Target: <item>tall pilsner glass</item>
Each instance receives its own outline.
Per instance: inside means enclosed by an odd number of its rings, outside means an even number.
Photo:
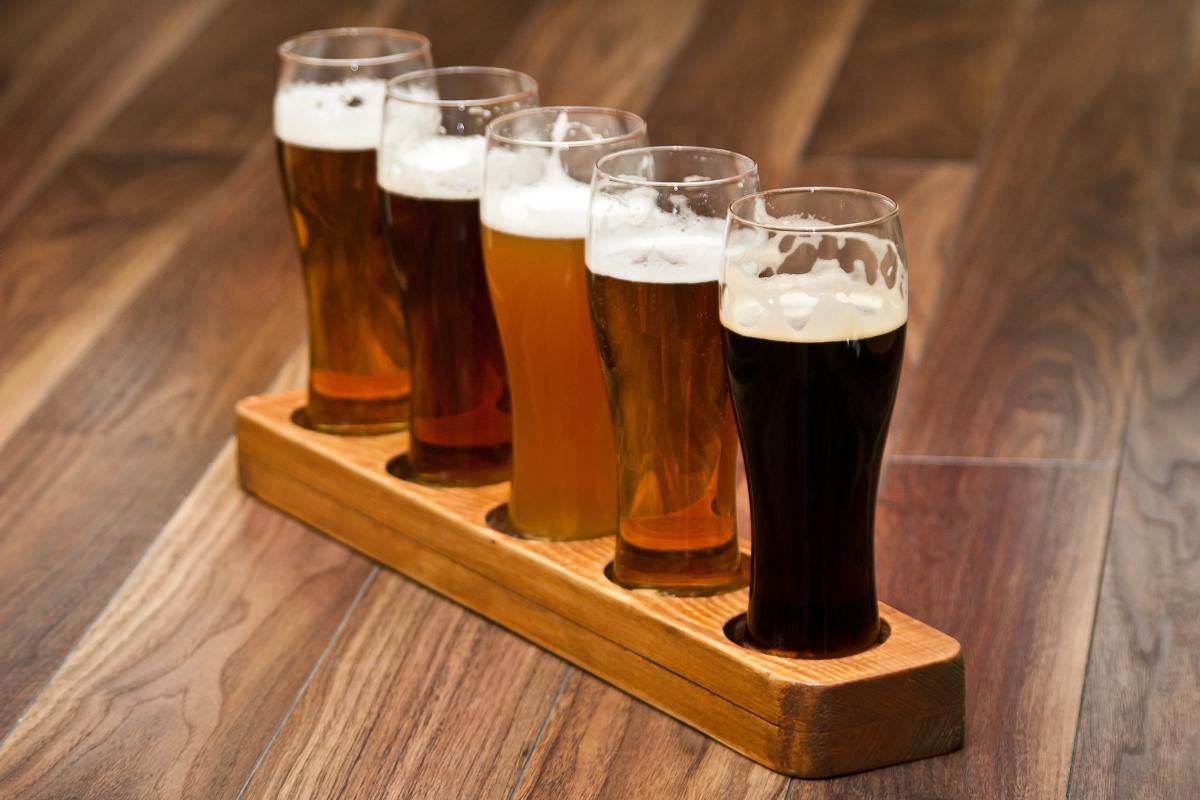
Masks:
[[[537,104],[536,82],[524,73],[492,67],[450,67],[409,73],[389,82],[379,160],[379,183],[384,193],[385,222],[391,254],[400,280],[410,341],[412,376],[412,415],[407,471],[418,481],[439,485],[476,485],[508,479],[510,472],[511,433],[510,404],[504,359],[484,271],[479,222],[479,200],[483,182],[486,125],[496,117]]]
[[[806,188],[766,192],[741,199],[731,206],[722,274],[720,316],[725,332],[727,369],[749,483],[752,530],[752,565],[747,628],[751,640],[766,649],[803,657],[835,657],[863,650],[877,641],[880,627],[874,577],[873,542],[876,495],[882,455],[900,376],[906,330],[908,282],[898,209],[892,200],[877,194],[852,189]]]
[[[587,253],[590,307],[614,423],[618,453],[619,523],[612,577],[622,585],[674,594],[707,594],[734,587],[740,582],[735,500],[737,438],[727,389],[718,308],[718,286],[727,210],[732,201],[758,189],[757,167],[749,157],[727,151],[698,147],[650,147],[611,154],[598,161],[593,182]]]
[[[336,433],[374,433],[403,428],[408,422],[409,367],[407,337],[396,278],[388,261],[383,238],[381,204],[376,182],[376,149],[379,141],[387,79],[409,71],[432,66],[429,41],[417,33],[381,28],[348,28],[308,32],[279,46],[280,74],[273,108],[279,160],[289,212],[302,263],[308,306],[310,357],[307,420],[316,429]]]
[[[513,411],[513,460],[509,523],[516,532],[531,537],[566,540],[609,535],[617,530],[617,466],[612,424],[588,312],[584,251],[592,170],[597,159],[609,153],[645,144],[645,123],[635,115],[612,109],[581,107],[550,107],[514,112],[489,124],[481,214],[485,266],[506,360]]]

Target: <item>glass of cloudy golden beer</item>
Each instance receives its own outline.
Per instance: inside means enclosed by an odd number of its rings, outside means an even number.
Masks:
[[[483,183],[485,128],[493,118],[537,104],[536,82],[524,73],[492,67],[449,67],[408,73],[389,82],[377,178],[384,194],[385,225],[392,258],[400,279],[410,343],[412,381],[410,443],[407,474],[421,482],[442,485],[479,485],[509,478],[511,445],[510,403],[503,355],[483,265],[478,203]]]
[[[758,189],[757,165],[750,158],[730,151],[698,147],[647,147],[610,154],[597,162],[593,182],[586,252],[590,308],[614,424],[618,456],[619,524],[612,573],[621,585],[676,594],[707,594],[736,587],[740,582],[735,503],[737,437],[726,382],[718,308],[718,287],[727,211],[733,201]]]
[[[897,205],[882,195],[852,189],[802,188],[766,192],[741,199],[731,206],[722,274],[720,316],[724,330],[728,376],[747,473],[751,503],[752,563],[747,629],[751,641],[769,650],[804,657],[835,657],[861,651],[876,642],[880,631],[873,560],[875,502],[882,457],[902,364],[907,316],[908,277]]]
[[[362,434],[395,430],[407,426],[409,383],[408,345],[396,276],[389,263],[383,238],[381,202],[376,184],[376,150],[379,141],[387,79],[432,65],[429,41],[417,33],[381,28],[349,28],[310,32],[285,42],[278,49],[281,65],[274,105],[274,127],[289,213],[302,262],[309,320],[310,368],[306,414],[309,425],[329,433]]]
[[[507,522],[519,535],[564,540],[614,534],[617,528],[617,469],[613,429],[588,311],[584,247],[592,171],[596,160],[609,153],[645,144],[645,124],[637,115],[612,109],[584,107],[551,107],[519,111],[496,120],[488,126],[481,214],[485,266],[507,365],[513,413],[512,487]]]

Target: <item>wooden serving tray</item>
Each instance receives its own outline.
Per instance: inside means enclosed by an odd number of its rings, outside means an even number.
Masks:
[[[241,483],[248,491],[363,553],[504,626],[775,771],[808,778],[844,774],[945,753],[962,746],[964,722],[964,670],[958,641],[882,603],[879,609],[889,631],[881,643],[863,653],[841,659],[801,660],[774,656],[736,645],[737,620],[747,606],[747,589],[707,598],[675,598],[625,590],[604,577],[613,549],[613,538],[557,543],[517,539],[488,528],[484,517],[508,498],[508,483],[476,488],[427,488],[387,473],[386,463],[407,448],[407,433],[367,437],[340,437],[307,430],[291,420],[304,401],[303,391],[246,398],[236,406]]]

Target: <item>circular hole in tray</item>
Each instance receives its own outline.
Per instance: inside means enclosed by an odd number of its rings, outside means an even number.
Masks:
[[[309,430],[316,431],[317,429],[313,427],[309,419],[306,406],[302,406],[293,412],[290,418],[291,422],[299,427]]]
[[[514,526],[509,516],[507,503],[503,503],[488,511],[485,517],[485,524],[493,530],[518,539],[530,539],[535,538],[523,534]]]
[[[786,652],[760,647],[749,638],[746,626],[746,614],[743,612],[729,619],[724,626],[724,633],[729,640],[741,647],[758,652],[783,658],[804,659],[805,657]],[[890,626],[886,618],[881,617],[879,636],[869,649],[877,647],[884,643],[890,636]],[[826,660],[818,658],[809,657],[808,660]]]
[[[413,471],[406,452],[393,458],[388,461],[386,467],[387,472],[393,476],[406,481],[413,481]]]
[[[622,584],[615,578],[614,561],[610,560],[603,569],[604,577],[613,584],[627,591],[642,594],[673,598],[694,598],[711,597],[742,589],[748,585],[748,571],[744,559],[737,584],[722,586],[697,588],[685,585],[674,587],[660,587],[650,586],[642,587]]]

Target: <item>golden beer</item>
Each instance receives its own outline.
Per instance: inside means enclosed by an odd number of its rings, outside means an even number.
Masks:
[[[613,534],[617,527],[617,468],[613,429],[589,317],[584,243],[591,172],[598,157],[639,144],[645,137],[645,125],[637,116],[612,109],[558,107],[521,110],[500,118],[488,127],[485,183],[480,207],[485,268],[508,370],[513,416],[512,492],[508,509],[509,523],[521,535],[551,539],[576,539]]]
[[[512,356],[507,363],[513,415],[513,490],[509,505],[510,520],[520,531],[549,538],[578,538],[611,534],[617,527],[617,467],[612,425],[588,313],[583,239],[532,238],[497,231],[483,225],[483,239],[488,281],[504,348]]]

